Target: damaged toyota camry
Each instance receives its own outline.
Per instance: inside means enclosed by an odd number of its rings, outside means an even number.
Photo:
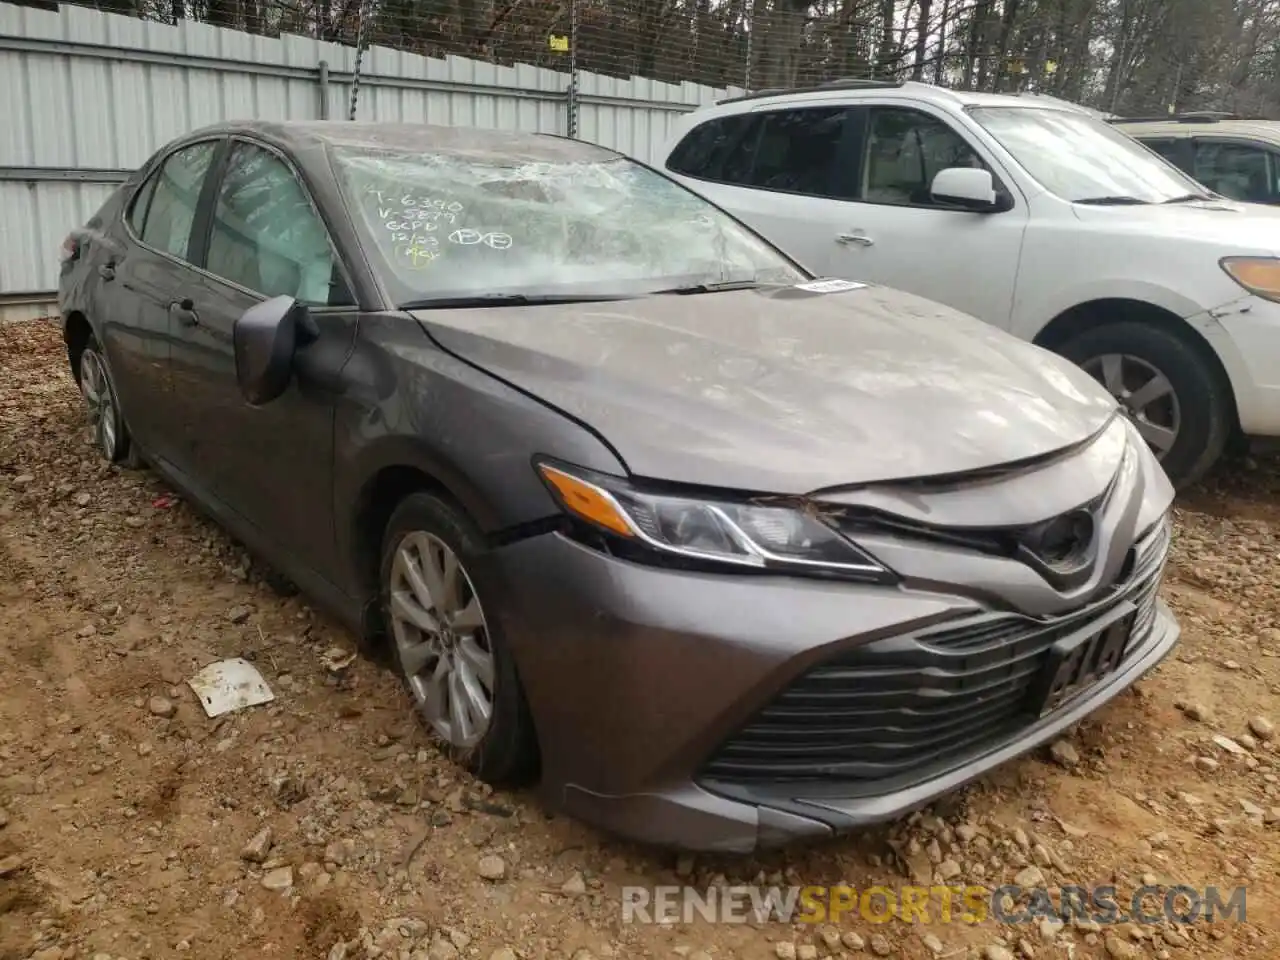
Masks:
[[[1157,595],[1169,546],[1172,487],[1140,436],[1094,379],[1061,359],[943,306],[879,286],[816,278],[729,215],[657,172],[604,148],[552,136],[408,125],[252,122],[204,128],[164,147],[64,244],[60,298],[68,356],[103,457],[124,465],[147,463],[303,591],[389,655],[423,721],[461,765],[497,786],[537,780],[548,806],[632,838],[681,848],[740,852],[826,836],[897,817],[1045,742],[1125,690],[1174,648],[1179,627]]]

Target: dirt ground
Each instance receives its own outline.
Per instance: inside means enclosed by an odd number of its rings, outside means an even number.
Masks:
[[[1280,460],[1235,464],[1182,502],[1165,596],[1181,616],[1185,637],[1174,657],[1050,753],[1024,759],[911,821],[819,846],[751,859],[677,857],[620,842],[543,811],[529,796],[492,794],[439,757],[386,670],[361,659],[335,675],[325,654],[353,648],[353,638],[295,598],[275,593],[239,547],[166,490],[156,476],[105,467],[88,444],[81,411],[52,322],[0,327],[0,960],[280,957],[413,960],[649,957],[722,958],[1137,958],[1280,958],[1280,752],[1272,735],[1280,686]],[[784,883],[898,886],[931,876],[996,887],[1035,866],[1048,886],[1114,884],[1123,899],[1140,884],[1246,887],[1247,918],[1185,925],[998,924],[873,922],[846,916],[837,928],[800,924],[623,924],[620,887],[627,885]],[[275,702],[209,721],[184,682],[196,669],[231,655],[254,660],[276,694]],[[243,849],[265,827],[269,849]]]

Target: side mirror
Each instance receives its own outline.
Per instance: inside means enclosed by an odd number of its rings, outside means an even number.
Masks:
[[[991,173],[985,169],[962,167],[944,168],[936,174],[930,188],[931,195],[938,200],[958,205],[977,211],[995,212],[1003,209]]]
[[[314,339],[318,332],[306,306],[289,296],[281,295],[250,308],[236,320],[233,329],[233,345],[237,378],[242,395],[250,405],[261,406],[279,397],[288,388],[293,370],[294,355],[298,345]]]

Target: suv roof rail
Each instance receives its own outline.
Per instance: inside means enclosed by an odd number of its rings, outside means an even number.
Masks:
[[[1109,118],[1108,123],[1143,123],[1166,122],[1189,123],[1213,123],[1222,121],[1241,120],[1260,120],[1267,119],[1262,117],[1241,115],[1223,111],[1211,111],[1205,110],[1159,116],[1125,117],[1117,117]]]
[[[716,106],[782,95],[799,94],[845,89],[888,89],[902,87],[906,81],[894,80],[877,80],[850,78],[840,78],[815,85],[790,88],[770,88],[716,101]]]

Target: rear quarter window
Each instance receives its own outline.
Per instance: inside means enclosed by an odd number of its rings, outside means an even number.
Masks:
[[[712,180],[721,179],[721,170],[725,159],[733,149],[752,118],[751,114],[739,114],[706,121],[694,127],[677,145],[668,158],[667,167],[672,172],[688,176]]]

